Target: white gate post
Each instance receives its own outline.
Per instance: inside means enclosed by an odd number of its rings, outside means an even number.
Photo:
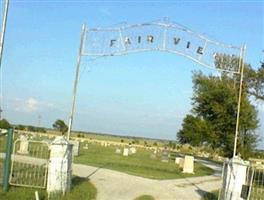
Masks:
[[[64,195],[68,190],[69,192],[71,184],[72,164],[72,144],[70,144],[63,136],[59,136],[55,138],[55,140],[51,143],[50,150],[50,156],[48,170],[47,191],[49,195],[49,196],[53,194],[62,194]]]
[[[242,187],[246,182],[247,169],[249,165],[249,164],[240,158],[236,156],[231,159],[227,162],[225,169],[224,167],[223,177],[222,192],[221,190],[220,199],[223,200],[244,200],[240,197],[241,195]]]

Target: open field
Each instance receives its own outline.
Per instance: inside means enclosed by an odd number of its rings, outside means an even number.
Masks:
[[[143,195],[138,197],[134,200],[155,200],[154,197],[153,197],[149,195]]]
[[[129,156],[125,158],[122,154],[116,154],[115,151],[116,147],[103,147],[99,145],[93,144],[89,144],[89,150],[83,149],[83,144],[81,144],[80,155],[74,158],[75,163],[85,164],[97,167],[110,169],[119,171],[127,173],[132,175],[141,176],[146,178],[157,179],[174,179],[188,177],[209,175],[213,174],[213,170],[199,163],[195,163],[195,174],[183,174],[177,165],[172,161],[168,163],[163,163],[160,159],[160,154],[155,158],[151,159],[150,156],[153,153],[149,150],[137,148],[137,153]]]
[[[125,144],[134,143],[136,144],[143,145],[147,144],[153,146],[154,142],[158,146],[163,146],[169,142],[169,140],[155,139],[148,138],[144,138],[128,136],[123,136],[107,134],[100,133],[86,132],[72,131],[71,136],[72,139],[78,139],[76,138],[88,140],[108,141],[117,142],[121,142]],[[46,133],[40,132],[33,132],[21,130],[16,130],[17,132],[24,133],[22,132],[30,133],[34,135],[43,135],[37,138],[41,139],[39,140],[47,138],[46,136],[51,136],[53,137],[61,135],[61,133],[55,130],[50,129],[46,129]]]
[[[59,198],[61,200],[71,200],[75,199],[84,200],[95,200],[97,191],[94,185],[90,183],[88,179],[86,179],[78,177],[74,177],[72,181],[73,188],[72,188],[71,192],[62,198]],[[38,190],[39,194],[40,200],[48,200],[47,195],[45,190],[21,187],[11,187],[9,191],[8,192],[4,192],[1,186],[0,191],[0,200],[35,200],[35,191]],[[58,199],[58,198],[54,198],[54,200]]]

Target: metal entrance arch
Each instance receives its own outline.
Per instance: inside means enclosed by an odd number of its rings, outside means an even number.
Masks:
[[[236,155],[238,133],[240,112],[241,98],[243,81],[244,65],[244,56],[246,48],[245,46],[238,47],[209,39],[205,36],[194,32],[183,26],[175,23],[163,22],[150,22],[152,23],[147,23],[132,25],[126,25],[118,27],[104,28],[96,28],[88,29],[85,24],[82,26],[81,37],[74,84],[71,110],[69,120],[69,126],[67,136],[69,141],[72,127],[76,95],[79,76],[79,70],[81,62],[81,58],[84,56],[88,56],[92,58],[96,58],[110,56],[126,55],[132,53],[152,51],[161,51],[181,55],[205,67],[240,76],[240,82],[238,99],[237,110],[233,157]],[[225,54],[229,59],[224,61],[228,64],[223,64],[221,60]],[[239,58],[239,61],[235,67],[233,62],[234,58]],[[215,60],[220,61],[220,65],[216,66],[215,64]]]

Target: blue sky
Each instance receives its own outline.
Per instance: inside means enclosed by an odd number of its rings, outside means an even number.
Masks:
[[[41,125],[49,128],[58,117],[68,122],[71,100],[72,88],[80,36],[81,23],[86,23],[88,27],[100,27],[116,25],[124,22],[131,24],[146,22],[166,18],[186,26],[195,31],[206,35],[210,38],[239,46],[245,43],[247,46],[246,61],[256,68],[260,66],[259,62],[263,57],[264,41],[263,37],[264,31],[264,4],[259,1],[248,2],[216,1],[191,1],[187,2],[175,1],[19,1],[11,0],[7,28],[3,62],[3,116],[14,123],[38,125],[38,116],[41,116]],[[80,80],[73,128],[79,130],[113,133],[128,135],[175,139],[176,132],[181,126],[182,119],[191,108],[192,85],[191,76],[193,70],[202,70],[208,74],[208,70],[180,56],[159,52],[149,52],[118,57],[103,58],[90,62],[85,58],[82,63]],[[260,132],[263,137],[264,121],[264,104],[258,106],[261,127]],[[260,147],[264,148],[263,142]]]

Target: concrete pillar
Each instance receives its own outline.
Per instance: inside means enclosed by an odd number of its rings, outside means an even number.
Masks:
[[[246,183],[246,178],[247,168],[249,164],[238,157],[233,157],[235,158],[230,159],[225,165],[223,173],[223,181],[221,193],[221,198],[219,199],[228,200],[244,200],[239,196],[241,195],[242,185]]]
[[[72,166],[72,144],[70,144],[63,136],[59,136],[55,138],[55,140],[51,143],[50,150],[50,156],[48,170],[47,191],[49,195],[49,197],[55,195],[65,194],[66,192],[70,190],[71,182]]]

